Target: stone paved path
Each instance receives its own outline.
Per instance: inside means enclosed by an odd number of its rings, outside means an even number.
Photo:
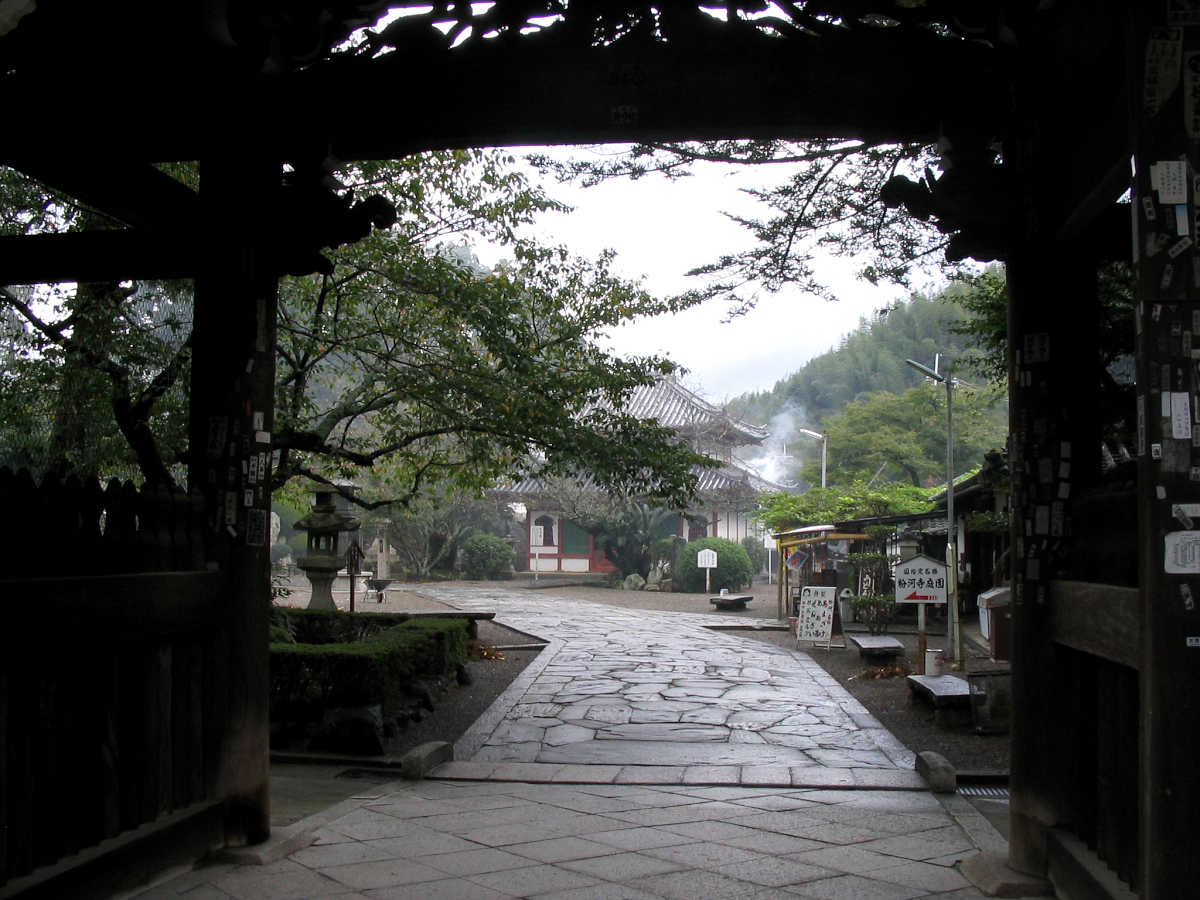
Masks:
[[[202,900],[232,897],[253,900],[332,897],[427,900],[500,900],[530,897],[555,900],[719,900],[809,897],[813,900],[902,900],[931,897],[947,900],[981,900],[985,897],[964,876],[958,864],[981,851],[1004,852],[1003,842],[969,803],[956,795],[937,797],[921,791],[832,790],[730,787],[539,784],[431,780],[377,786],[374,791],[312,818],[307,844],[265,864],[220,863],[182,873],[140,894],[140,900]]]
[[[799,897],[815,900],[983,900],[959,864],[981,852],[1004,857],[1005,841],[963,797],[921,791],[910,754],[806,655],[705,627],[726,617],[624,610],[524,591],[421,585],[423,595],[468,610],[494,610],[499,623],[550,640],[549,646],[456,748],[461,757],[424,781],[367,786],[362,794],[274,834],[269,844],[164,880],[138,896],[143,900],[222,898],[411,898],[415,900],[496,900],[536,897],[547,900],[669,900]]]
[[[800,787],[918,788],[924,784],[913,768],[914,756],[807,655],[706,626],[729,624],[721,615],[631,610],[568,600],[549,593],[466,586],[410,585],[405,589],[463,610],[494,611],[498,623],[549,641],[549,645],[456,747],[456,760],[433,771],[434,777],[600,783],[764,785]],[[739,618],[738,626],[776,626],[774,621]]]

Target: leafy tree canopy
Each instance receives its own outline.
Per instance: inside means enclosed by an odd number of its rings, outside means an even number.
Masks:
[[[899,395],[884,391],[868,395],[848,404],[842,412],[825,420],[829,443],[829,483],[840,484],[877,480],[902,480],[920,488],[945,483],[947,432],[946,393],[944,386],[931,384],[914,387]],[[1005,447],[1007,431],[1007,409],[1002,390],[988,387],[974,388],[960,383],[954,388],[952,409],[955,476],[980,465],[987,452]],[[811,480],[819,475],[811,462],[804,473]]]
[[[937,489],[925,489],[901,482],[892,482],[870,485],[863,481],[857,481],[843,487],[814,488],[804,494],[776,493],[764,495],[756,518],[770,530],[776,532],[809,524],[826,524],[864,517],[924,513],[933,508],[932,495],[937,494]]]
[[[888,281],[908,286],[914,271],[936,266],[949,275],[961,270],[956,263],[968,255],[967,248],[955,246],[952,238],[929,221],[937,204],[918,205],[896,195],[896,185],[906,185],[919,195],[937,186],[939,161],[936,149],[928,144],[838,140],[790,141],[778,140],[729,140],[701,142],[636,144],[617,158],[560,160],[546,155],[532,155],[531,162],[542,170],[590,186],[615,177],[640,178],[655,172],[669,178],[687,178],[700,163],[730,163],[778,170],[774,185],[746,191],[763,205],[762,217],[729,216],[756,239],[751,249],[724,256],[688,273],[704,277],[705,285],[694,292],[702,298],[721,297],[730,301],[735,315],[753,305],[760,291],[774,292],[789,284],[829,301],[837,299],[815,266],[817,256],[830,253],[857,259],[862,277],[873,283]]]
[[[647,315],[681,309],[689,300],[656,298],[611,273],[609,257],[587,262],[516,238],[517,229],[554,203],[515,171],[512,158],[496,152],[452,151],[354,166],[339,175],[355,194],[380,194],[397,207],[397,222],[362,241],[330,252],[329,274],[284,278],[280,286],[275,447],[280,451],[276,485],[298,478],[328,482],[369,472],[378,492],[366,505],[408,500],[432,482],[475,493],[502,475],[589,472],[602,486],[620,493],[659,497],[685,507],[694,486],[691,466],[702,461],[666,430],[620,412],[628,391],[676,368],[664,358],[619,359],[599,349],[595,341],[607,328]],[[29,395],[31,378],[43,386],[35,417],[48,422],[74,407],[106,411],[105,422],[42,433],[20,451],[27,457],[72,461],[73,440],[113,437],[89,455],[90,470],[105,474],[136,464],[148,480],[178,479],[184,453],[191,300],[187,285],[83,286],[64,298],[6,290],[0,300],[20,320],[9,349],[19,365],[5,372],[5,396]],[[24,185],[0,197],[5,223],[24,229],[35,220],[58,229],[75,227],[75,218],[51,196],[6,173],[3,185]],[[502,244],[511,252],[511,261],[489,273],[476,265],[463,243],[483,240]],[[19,420],[15,402],[0,405],[6,426]],[[71,372],[97,373],[100,381],[83,383]]]
[[[381,534],[385,535],[395,553],[390,560],[394,570],[399,569],[416,578],[427,578],[432,572],[451,570],[465,541],[475,534],[488,534],[502,539],[513,517],[512,511],[501,502],[446,490],[443,485],[429,485],[426,490],[402,507],[392,508],[382,507],[365,515],[363,519],[363,536],[366,542]]]

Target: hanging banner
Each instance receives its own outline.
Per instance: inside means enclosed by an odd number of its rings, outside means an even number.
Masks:
[[[798,570],[808,558],[807,554],[802,550],[798,549],[789,555],[786,561],[787,566],[793,570]]]

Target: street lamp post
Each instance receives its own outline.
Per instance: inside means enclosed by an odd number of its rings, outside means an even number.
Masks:
[[[821,487],[826,488],[827,460],[827,435],[803,428],[797,428],[798,432],[811,437],[821,440]]]
[[[905,359],[906,363],[927,377],[945,385],[947,404],[947,541],[946,549],[948,622],[952,632],[953,661],[958,666],[962,661],[960,619],[957,600],[957,545],[955,533],[954,500],[952,400],[953,390],[956,380],[952,376],[939,374],[936,367],[932,369],[912,359]]]

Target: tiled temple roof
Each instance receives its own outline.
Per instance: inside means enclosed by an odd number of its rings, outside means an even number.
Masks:
[[[650,420],[689,436],[703,436],[730,446],[763,443],[769,432],[765,427],[752,425],[733,418],[720,408],[708,402],[682,385],[671,376],[662,376],[652,385],[635,389],[625,410],[638,418]]]
[[[653,385],[636,388],[624,411],[641,419],[654,421],[679,433],[681,437],[696,438],[730,447],[749,444],[760,445],[769,433],[766,428],[741,422],[681,385],[672,376],[662,376]],[[782,486],[764,479],[735,460],[714,468],[696,468],[697,490],[702,499],[724,495],[785,490]],[[537,478],[527,478],[498,488],[496,494],[514,497],[530,497],[546,492],[546,486]],[[579,486],[585,490],[592,487],[592,479],[586,474],[577,479]]]
[[[785,490],[782,486],[766,480],[734,463],[711,469],[696,468],[697,490],[702,498],[723,494],[733,494],[741,492],[771,492]],[[534,496],[546,492],[546,487],[539,479],[531,477],[501,487],[492,493],[516,498]],[[591,477],[585,475],[577,479],[579,486],[586,490],[594,487]]]

